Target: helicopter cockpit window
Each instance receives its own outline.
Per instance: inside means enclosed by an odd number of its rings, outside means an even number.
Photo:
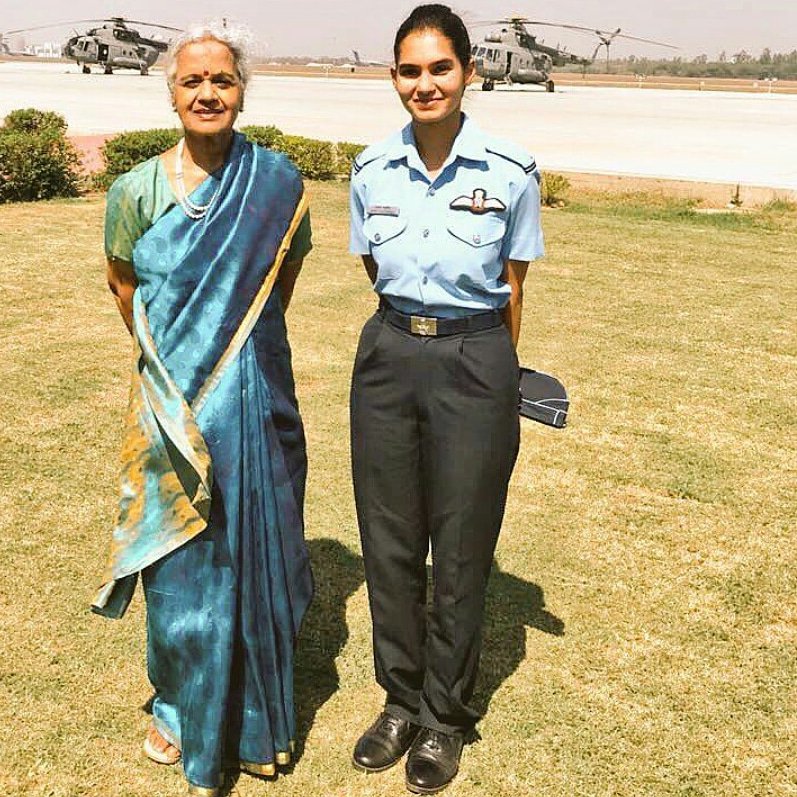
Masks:
[[[473,45],[471,52],[472,55],[477,55],[478,47],[478,45]]]
[[[484,47],[479,47],[478,49],[478,53],[476,53],[480,56],[484,56],[486,51],[486,48]]]

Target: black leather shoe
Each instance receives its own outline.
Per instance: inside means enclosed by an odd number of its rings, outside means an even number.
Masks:
[[[419,794],[432,794],[440,791],[450,784],[457,773],[463,745],[463,736],[459,734],[451,734],[425,728],[420,731],[411,748],[406,763],[406,786],[411,792]]]
[[[420,730],[419,726],[384,711],[367,731],[360,737],[354,749],[352,761],[356,769],[368,772],[382,772],[398,762],[410,746]]]

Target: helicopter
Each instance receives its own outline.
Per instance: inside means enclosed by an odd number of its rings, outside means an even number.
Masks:
[[[4,39],[4,34],[0,32],[0,56],[26,56],[30,54],[23,51],[12,50],[10,47],[8,42]],[[5,35],[12,35],[21,32],[23,31],[8,31]]]
[[[581,65],[585,70],[594,61],[601,47],[605,47],[608,66],[610,44],[618,37],[676,49],[674,45],[620,33],[622,29],[608,31],[580,26],[531,20],[524,17],[510,17],[478,24],[487,25],[508,25],[499,31],[488,33],[482,42],[471,47],[477,74],[483,78],[482,91],[492,91],[496,83],[540,84],[545,86],[547,92],[554,92],[555,85],[550,73],[554,66],[573,64]],[[599,42],[590,58],[581,57],[562,49],[546,46],[526,29],[525,25],[541,25],[597,34]]]
[[[6,32],[4,36],[63,26],[99,22],[104,23],[81,34],[77,32],[62,45],[62,55],[75,61],[82,69],[83,74],[91,73],[91,65],[97,64],[102,67],[105,74],[112,74],[114,69],[120,68],[138,70],[141,75],[147,75],[150,67],[156,62],[160,54],[168,49],[168,42],[143,36],[127,24],[143,25],[180,33],[180,29],[159,24],[129,20],[118,16],[99,20],[89,19],[35,27]],[[0,49],[4,46],[0,35]]]

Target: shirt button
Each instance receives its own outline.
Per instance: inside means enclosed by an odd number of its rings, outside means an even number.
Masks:
[[[477,234],[473,236],[473,241],[475,244],[479,244],[481,243],[481,239],[480,235]]]
[[[422,280],[422,282],[425,286],[428,282],[428,277],[426,276],[424,276]]]
[[[434,188],[432,187],[430,187],[427,192],[429,196],[434,196],[436,192]]]
[[[377,233],[374,235],[374,239],[377,243],[381,241],[381,234]]]
[[[423,237],[426,238],[428,237],[430,232],[428,228],[426,229],[424,229],[422,233]]]

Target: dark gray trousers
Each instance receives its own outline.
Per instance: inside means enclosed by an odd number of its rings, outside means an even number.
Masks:
[[[351,394],[351,437],[354,488],[372,619],[376,678],[387,694],[387,707],[399,716],[429,728],[459,733],[470,729],[480,717],[470,704],[478,668],[485,591],[505,506],[509,479],[517,456],[519,438],[517,357],[506,327],[444,337],[419,337],[395,328],[377,312],[363,328],[355,361]],[[425,560],[431,540],[433,569],[433,597],[428,614]]]

